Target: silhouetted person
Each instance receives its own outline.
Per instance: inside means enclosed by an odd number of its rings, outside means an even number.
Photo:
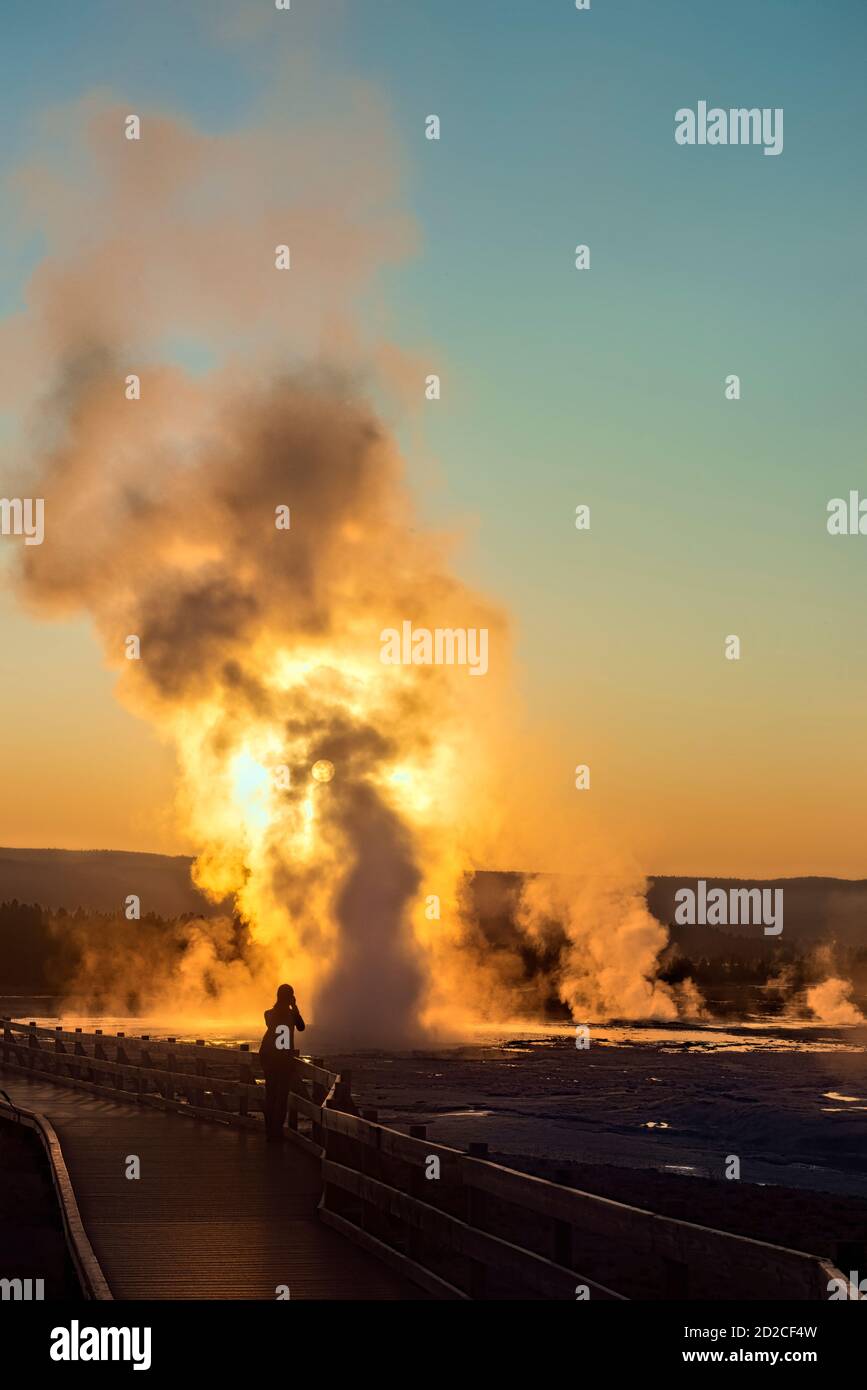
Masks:
[[[264,1015],[267,1030],[262,1040],[259,1053],[265,1076],[265,1122],[268,1141],[278,1142],[282,1139],[288,1100],[293,1078],[292,1030],[304,1032],[305,1024],[297,1005],[293,988],[286,983],[278,987],[276,1003]]]

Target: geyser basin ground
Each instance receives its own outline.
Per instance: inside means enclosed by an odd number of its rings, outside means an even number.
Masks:
[[[354,1095],[360,1106],[377,1108],[383,1124],[427,1124],[430,1139],[460,1148],[480,1139],[505,1162],[550,1173],[573,1163],[655,1171],[663,1175],[721,1180],[721,1193],[738,1185],[723,1178],[728,1154],[741,1158],[741,1182],[867,1197],[867,1028],[810,1023],[794,1017],[772,1019],[753,1017],[738,1022],[592,1025],[590,1049],[576,1049],[573,1028],[484,1027],[463,1045],[402,1052],[337,1052],[314,1026],[304,1036],[305,1051],[326,1056],[334,1066],[352,1068]],[[194,1029],[165,1025],[164,1019],[74,1016],[63,1010],[66,1025],[117,1031],[258,1046],[262,1030],[198,1022]],[[48,1001],[0,1000],[3,1010],[53,1026],[61,1016]]]

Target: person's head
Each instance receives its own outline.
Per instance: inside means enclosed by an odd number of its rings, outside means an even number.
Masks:
[[[277,1003],[287,1005],[294,1004],[295,1000],[294,988],[288,984],[282,984],[278,987],[277,994]]]

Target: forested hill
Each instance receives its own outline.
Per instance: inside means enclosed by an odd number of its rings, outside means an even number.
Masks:
[[[0,902],[38,903],[45,908],[113,913],[122,909],[124,899],[133,892],[141,899],[141,910],[170,919],[188,913],[212,915],[220,911],[195,890],[190,878],[191,857],[106,850],[0,849]],[[817,877],[749,881],[707,877],[708,886],[782,888],[784,893],[784,941],[803,948],[831,937],[848,946],[867,946],[867,881]],[[475,877],[476,904],[483,916],[511,916],[521,874],[478,873]],[[661,922],[673,923],[677,888],[697,886],[695,877],[656,876],[648,880],[648,907]],[[721,927],[716,930],[750,936],[754,927]]]
[[[0,901],[42,904],[44,908],[73,910],[80,908],[96,912],[119,911],[129,894],[140,896],[142,913],[152,912],[164,917],[175,917],[187,912],[213,914],[216,910],[194,887],[190,878],[191,858],[107,850],[75,851],[51,849],[0,849]]]

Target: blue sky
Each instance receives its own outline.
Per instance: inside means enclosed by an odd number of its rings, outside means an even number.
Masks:
[[[11,172],[37,137],[40,112],[101,87],[139,107],[166,106],[217,132],[250,120],[282,48],[309,47],[321,69],[367,79],[383,94],[405,159],[404,198],[423,232],[420,254],[384,275],[376,299],[400,343],[420,351],[443,376],[444,398],[425,412],[425,447],[407,458],[411,477],[429,519],[467,524],[461,570],[506,603],[515,617],[518,683],[531,720],[554,730],[551,778],[567,778],[578,759],[598,762],[598,805],[649,868],[724,872],[867,871],[854,826],[867,759],[859,750],[864,558],[858,540],[830,542],[824,527],[826,500],[867,484],[864,462],[864,267],[867,8],[856,0],[665,0],[596,0],[580,14],[569,0],[294,0],[289,14],[274,14],[269,1],[77,0],[29,7],[3,0],[0,173]],[[702,99],[721,106],[783,107],[786,147],[777,159],[754,148],[681,148],[673,141],[674,111]],[[0,305],[19,306],[26,272],[40,250],[9,235],[0,265]],[[722,637],[741,632],[747,658],[736,673],[721,668]],[[578,502],[592,505],[592,531],[578,537],[571,522]],[[726,403],[722,383],[730,371],[742,376],[742,401]],[[424,116],[435,111],[443,123],[440,143],[424,141]],[[574,271],[575,243],[591,245],[591,271]],[[802,759],[816,770],[819,797],[803,792]],[[292,139],[293,93],[285,92],[286,139]],[[831,728],[849,749],[839,757],[823,736]],[[96,670],[94,692],[108,701],[109,677]]]

